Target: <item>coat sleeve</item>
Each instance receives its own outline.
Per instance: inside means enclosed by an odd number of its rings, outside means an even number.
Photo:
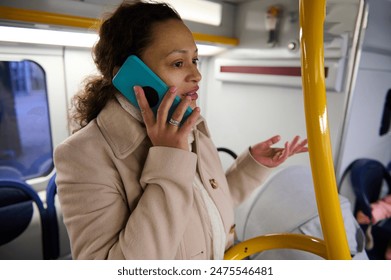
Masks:
[[[253,158],[248,150],[247,150],[239,156],[226,172],[226,175],[231,194],[235,205],[237,205],[244,201],[257,187],[261,186],[269,175],[271,173],[272,169],[264,166],[260,164]]]
[[[58,192],[64,219],[70,239],[73,258],[78,259],[174,259],[179,248],[191,210],[193,198],[192,184],[196,170],[196,155],[192,153],[173,148],[151,147],[141,175],[140,183],[135,186],[119,186],[123,183],[115,167],[106,154],[100,151],[80,151],[68,143],[60,145],[55,152]],[[126,188],[140,188],[141,195],[134,210],[130,213],[130,208],[126,196]]]

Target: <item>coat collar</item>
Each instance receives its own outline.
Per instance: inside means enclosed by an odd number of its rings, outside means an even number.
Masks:
[[[137,120],[121,107],[117,100],[114,99],[109,101],[99,114],[97,118],[97,124],[107,142],[110,146],[113,152],[117,158],[122,159],[126,157],[134,151],[144,140],[147,136],[145,125]],[[203,117],[200,117],[195,124],[196,129],[203,133],[208,137],[210,136],[209,130]]]

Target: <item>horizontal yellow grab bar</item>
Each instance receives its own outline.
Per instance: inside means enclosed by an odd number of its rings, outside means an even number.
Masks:
[[[280,234],[269,234],[249,239],[238,244],[229,249],[225,254],[224,259],[227,260],[238,260],[243,259],[254,254],[267,250],[276,249],[294,249],[306,251],[317,255],[325,259],[327,258],[327,254],[326,247],[324,241],[318,238],[301,234],[282,233]]]
[[[235,38],[223,36],[213,35],[208,34],[200,33],[193,32],[193,36],[195,41],[200,42],[218,44],[227,45],[236,46],[239,44],[239,40]]]
[[[90,29],[96,29],[99,25],[100,21],[98,19],[83,17],[73,16],[62,14],[53,13],[34,10],[29,10],[25,9],[15,8],[0,6],[0,19],[10,20],[15,21],[35,23],[46,24],[58,25],[63,26],[83,28]]]
[[[43,24],[53,25],[64,26],[88,29],[97,30],[101,21],[99,19],[75,16],[68,15],[55,13],[46,12],[35,10],[31,10],[1,6],[0,7],[0,20],[6,20],[24,22]],[[235,46],[238,45],[238,39],[230,37],[214,35],[199,33],[194,32],[193,34],[195,41],[200,42]]]

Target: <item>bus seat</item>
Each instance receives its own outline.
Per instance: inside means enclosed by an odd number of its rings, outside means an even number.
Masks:
[[[59,231],[58,224],[57,213],[55,205],[55,199],[57,192],[57,187],[55,182],[56,176],[56,172],[50,179],[47,186],[46,191],[46,198],[48,226],[48,238],[50,246],[49,246],[51,253],[51,259],[58,259],[60,254],[59,241]]]
[[[51,177],[48,183],[46,191],[47,218],[49,222],[48,231],[49,232],[48,237],[50,245],[51,255],[53,259],[72,259],[69,238],[64,224],[62,221],[62,217],[60,205],[57,196],[56,173],[54,173]]]
[[[275,172],[259,189],[254,192],[248,200],[239,206],[235,214],[237,227],[238,239],[241,241],[267,234],[278,233],[296,233],[308,235],[323,239],[322,231],[317,208],[311,171],[309,167],[303,166],[289,166]],[[346,198],[339,196],[350,252],[354,259],[368,259],[364,249],[364,244],[365,240],[364,235],[360,228],[351,211],[349,202]],[[321,257],[311,253],[303,251],[290,249],[276,249],[261,252],[250,256],[250,259],[268,259],[277,260],[298,259],[302,260],[311,259],[321,259]]]
[[[374,159],[362,158],[354,161],[350,166],[350,176],[352,187],[356,197],[356,201],[354,211],[355,216],[359,210],[371,219],[372,215],[371,203],[378,201],[382,196],[382,189],[384,185],[388,185],[388,194],[391,194],[391,175],[385,166],[380,162]],[[391,217],[380,221],[373,225],[362,224],[361,227],[366,233],[368,239],[373,242],[367,242],[367,252],[370,259],[384,259],[385,253],[387,246],[390,246],[391,238]]]
[[[235,152],[228,148],[222,147],[217,147],[218,152],[225,153],[229,155],[234,159],[238,158],[237,157],[237,154]]]
[[[51,152],[40,155],[38,158],[37,157],[25,173],[26,177],[25,176],[26,179],[38,177],[48,175],[52,171],[54,166],[53,163],[52,152]]]
[[[47,223],[46,214],[43,203],[38,195],[32,187],[20,179],[11,176],[7,178],[2,176],[0,179],[0,259],[28,259],[37,258],[31,256],[40,256],[38,258],[49,259],[50,255],[48,249],[48,244],[46,240],[47,236]],[[41,232],[41,241],[40,245],[30,238],[37,235],[35,230],[33,234],[26,234],[30,225],[34,226],[33,220],[34,212],[38,212],[38,218]],[[32,248],[42,252],[31,252]],[[16,239],[21,240],[16,243]],[[20,244],[23,244],[22,248]]]
[[[237,158],[237,154],[232,150],[228,148],[222,147],[217,147],[217,152],[218,150],[219,155],[222,165],[223,169],[226,170],[230,167],[233,161]]]
[[[9,166],[0,166],[0,179],[6,179],[4,178],[11,179],[9,178],[16,179],[22,179],[23,175],[19,170],[13,167]]]

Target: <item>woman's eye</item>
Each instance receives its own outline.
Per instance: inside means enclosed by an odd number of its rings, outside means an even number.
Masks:
[[[173,66],[178,68],[182,66],[183,64],[183,62],[176,62],[173,64],[175,65]]]
[[[194,59],[193,60],[193,64],[197,65],[199,61],[199,60],[200,59],[196,58]]]

